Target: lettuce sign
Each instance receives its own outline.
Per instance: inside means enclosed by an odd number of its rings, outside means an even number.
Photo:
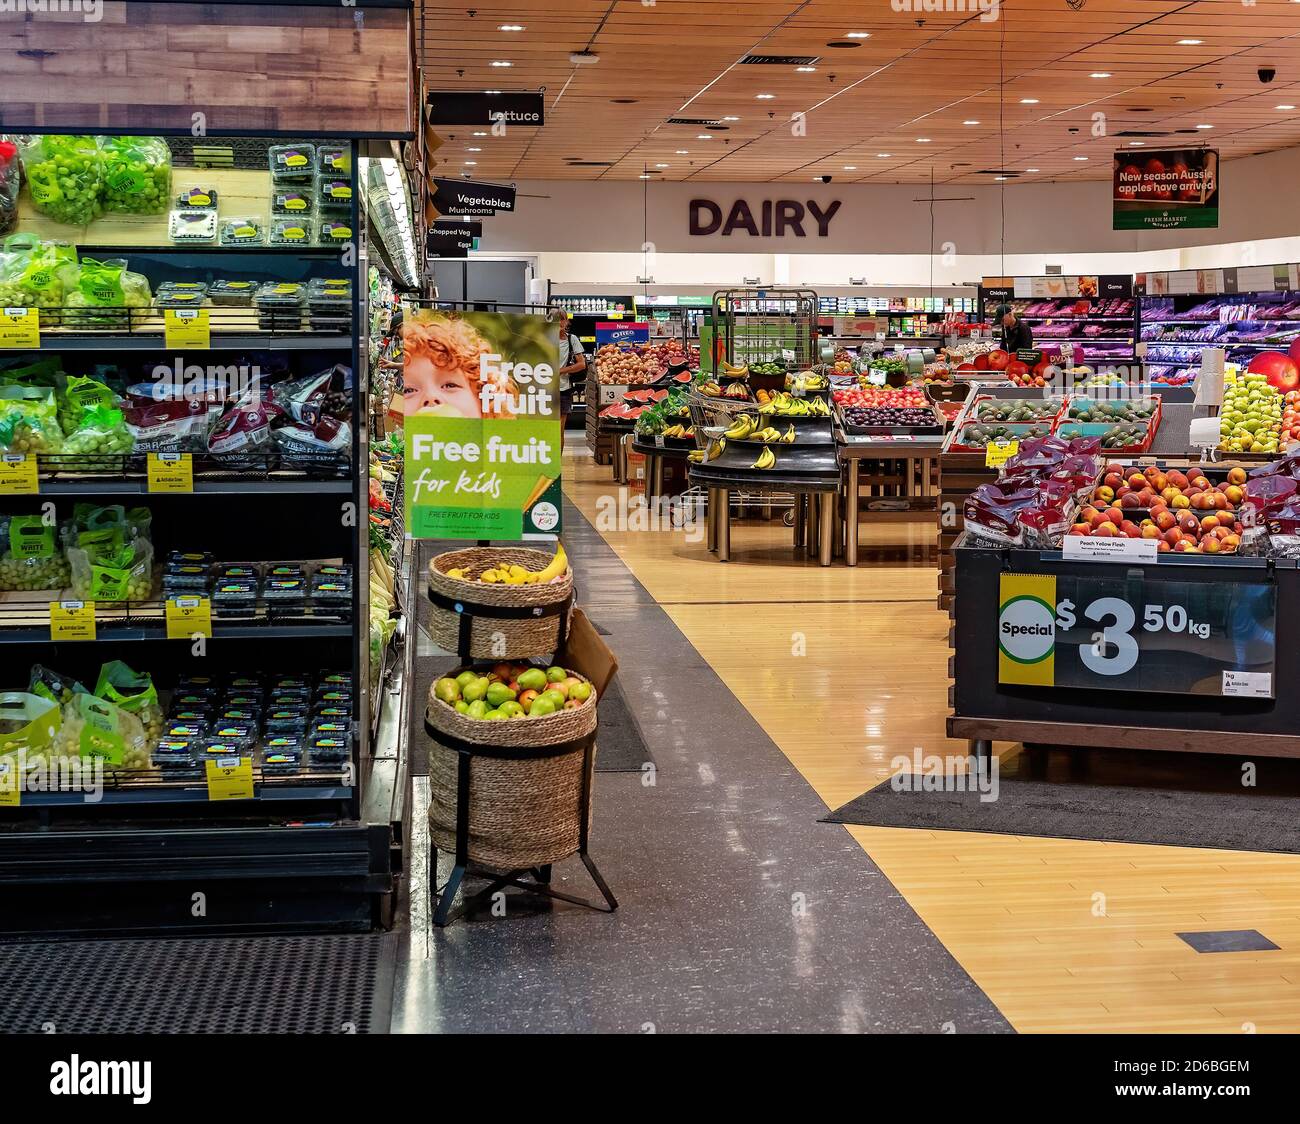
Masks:
[[[425,309],[407,314],[403,329],[403,400],[405,447],[405,504],[407,531],[415,538],[516,540],[536,534],[557,534],[560,529],[561,419],[558,389],[558,328],[542,316],[487,313],[462,313]]]

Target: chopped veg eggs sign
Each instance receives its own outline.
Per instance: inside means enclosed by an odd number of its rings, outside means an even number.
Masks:
[[[1113,180],[1113,229],[1217,228],[1219,211],[1218,154],[1216,150],[1192,149],[1136,153],[1130,150],[1115,154]]]
[[[559,533],[561,452],[557,327],[543,316],[452,312],[424,309],[407,314],[403,329],[403,400],[405,447],[405,507],[408,532],[415,538],[510,540]]]

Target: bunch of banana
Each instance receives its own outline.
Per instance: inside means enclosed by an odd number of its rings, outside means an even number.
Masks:
[[[808,370],[795,374],[787,375],[786,384],[786,389],[805,392],[826,390],[829,385],[829,381],[825,375]]]
[[[736,418],[730,428],[724,432],[723,437],[734,439],[743,439],[747,438],[756,431],[756,424],[753,418],[747,414],[742,414]]]
[[[831,416],[831,410],[826,400],[821,398],[810,399],[809,408],[809,412],[812,416],[827,417]]]
[[[680,424],[676,424],[662,429],[662,436],[666,438],[676,438],[680,439],[692,436],[692,432],[686,427]]]
[[[697,449],[689,451],[687,460],[693,463],[706,463],[721,455],[725,447],[725,438],[720,438],[715,441],[710,441],[707,449],[703,450]]]
[[[780,442],[784,444],[792,444],[796,442],[796,430],[792,423],[785,434],[780,437]]]
[[[746,378],[749,374],[749,370],[748,366],[736,366],[723,359],[720,364],[720,369],[722,374],[728,377],[735,378]]]
[[[765,428],[754,431],[748,438],[750,440],[760,440],[765,443],[770,442],[778,442],[782,440],[782,436],[780,432],[769,424]]]
[[[750,467],[754,469],[771,469],[776,463],[776,459],[774,454],[770,448],[765,446],[757,459]]]
[[[715,381],[710,380],[701,384],[698,388],[700,394],[707,397],[718,397],[722,395],[722,387]]]
[[[539,571],[530,571],[517,564],[486,569],[476,577],[460,567],[447,570],[447,576],[454,579],[469,581],[477,580],[488,584],[522,585],[527,584],[546,584],[563,575],[568,570],[568,562],[562,544],[557,544],[557,552],[545,568]]]

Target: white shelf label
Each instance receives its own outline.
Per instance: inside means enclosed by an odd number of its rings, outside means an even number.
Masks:
[[[1066,535],[1062,542],[1062,555],[1064,559],[1086,561],[1108,561],[1117,560],[1155,563],[1157,559],[1157,540],[1120,537],[1109,538],[1078,535]]]
[[[1225,670],[1222,673],[1222,695],[1226,697],[1265,698],[1273,698],[1272,679],[1272,672],[1252,672]]]

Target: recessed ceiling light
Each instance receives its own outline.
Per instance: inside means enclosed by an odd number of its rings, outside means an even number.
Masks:
[[[1186,38],[1178,40],[1178,45],[1202,45],[1203,40],[1192,38]]]
[[[1275,107],[1277,110],[1284,111],[1294,110],[1296,106],[1292,104],[1280,104]]]
[[[670,165],[667,163],[656,163],[655,167],[660,168],[668,168]]]
[[[980,121],[975,119],[968,119],[963,121],[963,124],[967,126],[971,126],[980,124]]]
[[[1019,103],[1030,105],[1039,103],[1039,99],[1033,98],[1022,98]]]
[[[640,174],[638,178],[642,180],[648,180],[652,178],[652,176],[648,174]]]
[[[852,171],[857,170],[857,166],[844,166],[843,169],[845,171]]]
[[[477,153],[482,151],[481,147],[470,146],[467,149],[468,152],[473,152]]]
[[[491,67],[504,68],[513,66],[512,61],[502,60],[495,60],[491,62]]]
[[[713,139],[710,134],[697,134],[697,140],[709,140]]]
[[[478,161],[471,160],[467,160],[463,162],[467,166],[476,166]]]
[[[1112,76],[1111,72],[1103,72],[1099,71],[1090,73],[1090,77],[1094,79],[1104,79]]]
[[[475,137],[485,137],[489,135],[486,131],[475,131],[472,135]]]
[[[499,95],[503,91],[493,89],[483,91],[486,95]]]
[[[525,30],[524,25],[512,24],[501,24],[498,29],[504,32],[521,32]]]
[[[1004,181],[1010,178],[1004,175],[999,175],[995,177],[995,181]]]
[[[722,118],[723,121],[732,121],[732,122],[741,120],[740,116],[729,115]],[[1300,0],[1296,1],[1300,3]]]
[[[775,95],[771,93],[760,93],[755,95],[756,99],[763,100],[769,100],[775,98]]]
[[[676,154],[680,155],[684,155],[688,154],[688,150],[676,150]]]
[[[859,32],[849,32],[844,37],[852,39],[865,39],[870,38],[870,33],[857,31]]]
[[[892,156],[892,154],[887,152],[880,152],[876,154],[878,158],[888,158]]]
[[[1040,171],[1040,169],[1035,167],[1025,169],[1026,173],[1036,173]]]
[[[817,68],[814,66],[809,65],[796,67],[796,72],[805,72],[803,73],[815,72]]]
[[[1131,141],[1128,146],[1135,147],[1144,147],[1146,142],[1137,141]]]
[[[1075,156],[1073,159],[1077,162],[1086,162],[1089,158],[1086,156]]]
[[[1214,128],[1213,124],[1202,123],[1195,126],[1199,130],[1209,130]],[[1294,2],[1300,2],[1300,0],[1294,0]]]
[[[930,143],[932,138],[925,137],[916,137],[916,143]]]

